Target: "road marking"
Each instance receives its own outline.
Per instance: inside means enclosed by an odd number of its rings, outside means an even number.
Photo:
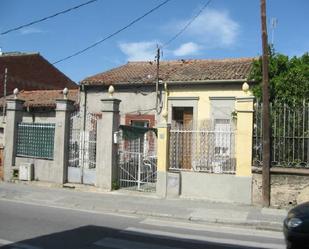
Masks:
[[[13,246],[12,249],[14,248],[19,249],[42,249],[42,248],[26,244],[17,242],[15,242],[3,239],[0,239],[0,243],[2,246],[6,246],[8,245]]]
[[[137,228],[133,227],[130,227],[120,232],[121,233],[129,234],[137,236],[136,235],[136,233],[140,233],[141,236],[146,236],[150,235],[155,236],[159,238],[176,238],[179,240],[195,240],[196,242],[209,243],[215,243],[231,245],[251,247],[259,248],[276,249],[281,249],[285,248],[285,245],[283,244],[280,245],[272,243],[267,243],[248,241],[232,239],[217,238],[198,235],[192,235],[176,233],[163,231]]]
[[[141,224],[152,225],[162,227],[170,227],[182,229],[186,229],[198,231],[214,232],[219,231],[215,229],[217,228],[220,229],[220,233],[223,233],[237,235],[246,235],[258,237],[264,237],[278,239],[284,239],[283,233],[281,232],[267,231],[263,230],[259,230],[247,228],[243,228],[213,225],[200,224],[184,222],[173,221],[159,220],[161,219],[156,220],[156,219],[147,218],[140,222]]]
[[[103,246],[107,248],[124,249],[122,248],[129,249],[182,249],[178,247],[172,247],[155,244],[146,243],[120,239],[110,238],[105,238],[103,239],[98,241],[94,243],[94,245],[99,246]]]

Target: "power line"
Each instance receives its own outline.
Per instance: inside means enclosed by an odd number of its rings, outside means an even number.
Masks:
[[[153,8],[141,16],[135,19],[125,26],[111,34],[104,38],[94,43],[89,46],[70,55],[54,62],[51,64],[56,64],[58,63],[69,59],[83,53],[88,50],[111,38],[121,32],[125,30],[139,21],[145,17],[161,7],[166,4],[172,0],[165,0],[165,1]]]
[[[199,11],[185,26],[175,35],[169,40],[160,47],[162,48],[167,46],[181,35],[195,20],[204,10],[210,3],[213,0],[208,0],[202,7]]]
[[[20,30],[21,29],[35,24],[41,22],[55,17],[59,15],[64,14],[73,10],[75,10],[79,8],[97,1],[99,0],[91,0],[89,1],[84,3],[70,8],[56,13],[52,15],[39,19],[23,25],[17,26],[19,27],[12,28],[1,33],[0,34],[0,35],[4,35],[14,31]]]

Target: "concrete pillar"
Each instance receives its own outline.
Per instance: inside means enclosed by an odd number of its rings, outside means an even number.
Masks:
[[[166,197],[167,195],[167,183],[168,179],[169,159],[169,143],[170,125],[166,123],[157,126],[158,131],[157,150],[157,177],[156,192],[158,196],[162,197]]]
[[[66,99],[56,99],[56,114],[55,129],[54,152],[54,174],[53,176],[54,182],[61,184],[65,183],[67,180],[67,170],[69,151],[69,140],[70,118],[70,113],[74,110],[73,101]]]
[[[121,100],[113,98],[109,98],[107,99],[101,99],[102,109],[102,119],[98,120],[97,127],[97,132],[96,163],[96,186],[105,190],[109,191],[113,190],[112,189],[113,182],[117,181],[118,174],[117,159],[117,144],[114,144],[113,138],[114,132],[118,131],[119,127],[119,105]]]
[[[7,112],[6,117],[5,134],[5,138],[4,161],[4,180],[9,182],[12,178],[13,174],[13,167],[19,165],[15,165],[15,161],[17,144],[17,124],[21,122],[22,121],[23,113],[23,105],[25,101],[18,99],[9,99],[5,102],[7,102]]]
[[[236,176],[252,176],[252,169],[251,171],[252,163],[252,147],[253,125],[253,105],[254,97],[250,96],[245,96],[247,97],[242,97],[236,98],[237,125],[236,128]]]

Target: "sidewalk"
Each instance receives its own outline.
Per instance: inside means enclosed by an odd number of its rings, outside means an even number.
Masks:
[[[56,187],[55,185],[40,183],[10,183],[0,182],[0,200],[10,200],[30,203],[33,204],[74,209],[93,212],[104,213],[114,213],[129,214],[143,216],[149,216],[190,221],[195,222],[219,223],[232,225],[249,226],[252,228],[282,231],[282,224],[287,212],[287,210],[256,207],[245,205],[213,202],[201,200],[192,200],[179,198],[175,199],[162,199],[157,197],[153,194],[123,191],[105,192],[99,192],[98,188],[82,186],[72,189]]]

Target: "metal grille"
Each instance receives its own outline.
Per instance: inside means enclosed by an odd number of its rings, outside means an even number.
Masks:
[[[234,132],[230,131],[210,130],[188,130],[179,129],[170,131],[170,170],[185,170],[200,171],[212,173],[218,173],[233,174],[235,173],[236,163],[234,147],[234,141],[235,139]]]
[[[69,167],[79,167],[83,164],[86,168],[93,169],[96,167],[96,147],[97,129],[97,125],[98,115],[93,113],[88,113],[86,117],[85,124],[86,126],[83,132],[82,125],[83,120],[79,112],[75,112],[71,114],[70,121],[70,129],[69,152]]]
[[[75,112],[70,115],[70,128],[69,149],[69,167],[79,167],[81,163],[81,152],[80,150],[82,146],[83,142],[81,135],[81,117],[79,111]]]
[[[49,123],[48,124],[42,123],[18,123],[17,130],[17,153],[16,151],[17,156],[29,157],[49,159],[53,159],[54,151],[54,142],[55,128],[55,124]]]
[[[100,117],[100,115],[92,113],[88,113],[85,119],[85,121],[81,115],[78,111],[71,114],[70,119],[70,128],[69,151],[68,176],[68,181],[72,182],[90,184],[94,184],[95,182],[96,154],[97,127],[97,121]]]
[[[132,140],[127,140],[123,138],[122,130],[118,133],[119,145],[118,154],[119,176],[119,187],[125,189],[129,190],[146,191],[151,192],[156,190],[157,168],[156,143],[156,137],[155,133],[150,131],[146,133],[142,137]]]
[[[289,106],[285,104],[275,103],[271,103],[270,108],[272,138],[271,141],[271,166],[280,167],[290,167],[309,168],[309,104],[304,102],[303,105],[297,106]],[[254,123],[253,146],[253,166],[262,166],[262,160],[263,162],[262,153],[263,149],[262,144],[263,144],[262,137],[262,104],[256,102],[255,106]]]

